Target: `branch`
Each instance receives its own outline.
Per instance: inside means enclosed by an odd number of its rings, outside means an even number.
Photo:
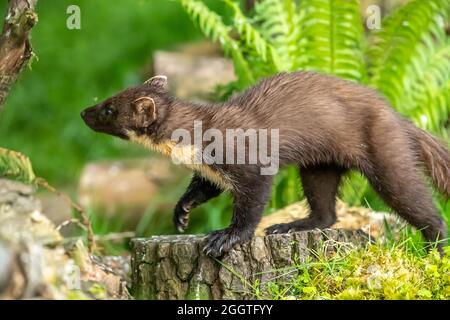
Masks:
[[[28,37],[30,31],[37,22],[38,18],[34,10],[38,0],[9,0],[9,5],[5,17],[2,33],[0,37],[0,111],[5,100],[12,86],[16,81],[18,76],[33,54],[31,46]]]
[[[81,224],[85,227],[87,232],[88,248],[90,254],[94,253],[96,249],[96,244],[95,235],[88,215],[84,209],[79,205],[73,202],[69,197],[52,186],[43,178],[37,178],[37,184],[42,187],[51,192],[63,198],[68,204],[72,208],[77,211],[81,218],[82,219]],[[71,220],[71,222],[77,221],[79,220]]]

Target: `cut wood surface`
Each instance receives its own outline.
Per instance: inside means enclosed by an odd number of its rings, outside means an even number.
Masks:
[[[264,293],[267,282],[276,279],[280,281],[288,280],[296,275],[297,269],[293,267],[295,263],[304,263],[310,259],[314,259],[319,251],[328,255],[339,249],[365,245],[369,238],[364,232],[339,229],[320,230],[271,235],[263,237],[255,237],[251,242],[237,247],[226,254],[219,260],[207,257],[202,251],[204,236],[187,235],[155,236],[148,238],[138,238],[132,240],[132,261],[131,259],[133,293],[136,299],[250,299],[255,298],[252,289],[256,282],[260,283],[260,289]]]

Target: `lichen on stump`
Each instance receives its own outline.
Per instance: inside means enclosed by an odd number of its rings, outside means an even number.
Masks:
[[[305,263],[309,258],[313,259],[318,251],[330,255],[343,245],[362,247],[368,242],[368,237],[364,232],[339,229],[328,229],[303,232],[270,235],[263,237],[255,237],[251,242],[238,246],[220,259],[211,258],[203,254],[204,236],[186,235],[156,236],[148,238],[137,238],[132,240],[132,258],[131,262],[132,274],[133,295],[138,299],[253,299],[252,287],[255,283],[259,283],[259,289],[264,291],[266,282],[276,279],[276,281],[285,281],[295,276],[297,271],[292,266],[296,263]]]

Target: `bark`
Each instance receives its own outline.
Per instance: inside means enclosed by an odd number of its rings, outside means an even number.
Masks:
[[[37,21],[37,16],[34,11],[37,0],[10,0],[6,13],[2,33],[0,37],[0,111],[5,100],[12,86],[20,73],[27,64],[33,53],[28,37],[30,31]]]
[[[288,280],[296,276],[297,270],[292,266],[296,263],[303,263],[310,258],[314,259],[315,252],[320,251],[330,254],[344,245],[357,246],[362,246],[366,244],[368,239],[367,235],[361,231],[351,231],[340,229],[322,230],[256,237],[249,243],[237,247],[218,260],[205,256],[202,250],[204,238],[200,236],[187,235],[167,236],[156,236],[145,239],[132,239],[132,256],[131,260],[132,276],[132,290],[135,298],[142,299],[253,299],[252,286],[257,282],[261,283],[260,288],[264,294],[267,282],[276,278],[276,281]]]

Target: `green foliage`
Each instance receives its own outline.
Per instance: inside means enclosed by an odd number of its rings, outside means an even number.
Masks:
[[[294,69],[293,64],[298,62],[298,48],[297,44],[299,40],[299,28],[296,27],[299,25],[299,15],[296,14],[297,6],[295,2],[288,0],[278,1],[280,0],[268,0],[264,1],[256,2],[255,7],[255,15],[254,19],[262,35],[270,42],[280,58],[279,67],[280,70],[290,70]]]
[[[0,147],[0,178],[5,178],[12,179],[20,181],[24,183],[30,184],[34,183],[36,178],[30,161],[27,157],[20,153],[9,150]]]
[[[302,62],[295,65],[297,69],[311,70],[333,74],[340,77],[351,80],[360,81],[364,76],[364,69],[362,49],[363,43],[363,29],[361,21],[358,0],[305,0],[300,2],[299,13],[301,15],[300,24],[301,31],[300,32],[299,52],[302,56]],[[303,58],[305,55],[307,59]]]
[[[253,17],[246,16],[240,8],[238,1],[228,0],[222,0],[233,10],[233,17],[231,26],[225,25],[219,16],[198,0],[179,0],[193,20],[198,22],[203,33],[214,41],[218,40],[227,54],[230,46],[238,44],[233,50],[247,61],[248,66],[255,81],[264,76],[282,71],[291,71],[300,69],[321,71],[334,74],[343,78],[359,81],[364,78],[365,72],[362,47],[364,34],[359,11],[359,2],[355,0],[302,0],[298,6],[295,1],[287,0],[264,0],[256,3]],[[239,36],[235,39],[231,37],[234,33]],[[249,84],[239,88],[244,89]],[[238,71],[238,78],[242,77]]]
[[[202,12],[188,12],[194,19],[203,21],[202,30],[209,37],[217,27],[223,32],[227,31],[228,39],[239,46],[232,50],[247,62],[244,82],[241,68],[237,68],[238,84],[229,85],[228,90],[242,90],[266,75],[282,71],[309,70],[332,74],[346,79],[370,85],[378,89],[398,111],[411,118],[418,126],[446,136],[445,127],[450,115],[450,54],[449,39],[444,30],[450,15],[450,3],[446,0],[412,0],[383,19],[381,29],[365,34],[360,13],[359,0],[258,0],[253,12],[244,16],[237,1],[223,0],[235,12],[230,25],[216,24],[216,20],[203,18],[215,14],[199,0],[179,0],[185,6],[202,6]],[[342,187],[344,199],[352,204],[371,206],[375,209],[387,209],[363,177],[353,173]],[[294,197],[292,187],[298,187],[298,174],[289,169],[281,172],[281,178],[276,179],[270,210],[287,205],[301,196],[300,191]],[[219,42],[225,49],[230,44]],[[444,215],[450,215],[446,208]],[[250,82],[249,73],[254,81]]]
[[[218,41],[221,45],[225,53],[233,59],[236,73],[239,79],[239,83],[241,86],[245,86],[249,85],[255,81],[254,76],[247,61],[245,59],[237,41],[236,41],[229,35],[230,29],[223,22],[219,15],[208,9],[208,7],[201,2],[198,2],[186,0],[180,0],[180,2],[183,7],[190,16],[194,22],[196,22],[203,33],[214,41]]]
[[[302,190],[302,186],[300,182],[300,178],[297,166],[289,166],[281,171],[275,178],[274,184],[276,187],[272,188],[272,195],[271,200],[269,206],[269,212],[279,208],[283,208],[287,204],[293,203],[302,199],[303,195]]]
[[[358,249],[338,248],[338,253],[331,257],[326,257],[322,252],[316,252],[316,258],[305,263],[300,263],[287,270],[282,270],[287,273],[299,272],[291,281],[282,282],[278,279],[268,283],[269,295],[262,295],[258,284],[253,288],[258,299],[352,299],[384,299],[409,299],[413,300],[426,299],[448,300],[450,296],[450,279],[448,275],[450,271],[450,248],[446,247],[446,254],[442,257],[435,250],[428,255],[419,255],[407,251],[402,244],[391,248],[381,244],[370,245],[367,249]]]
[[[445,32],[444,22],[449,19],[449,2],[445,0],[415,1],[406,4],[384,20],[382,29],[374,33],[371,39],[371,44],[367,50],[368,66],[370,77],[369,83],[374,86],[387,97],[394,107],[401,112],[412,117],[416,124],[426,129],[438,132],[447,120],[450,113],[450,98],[449,94],[450,76],[450,50],[448,38]]]

